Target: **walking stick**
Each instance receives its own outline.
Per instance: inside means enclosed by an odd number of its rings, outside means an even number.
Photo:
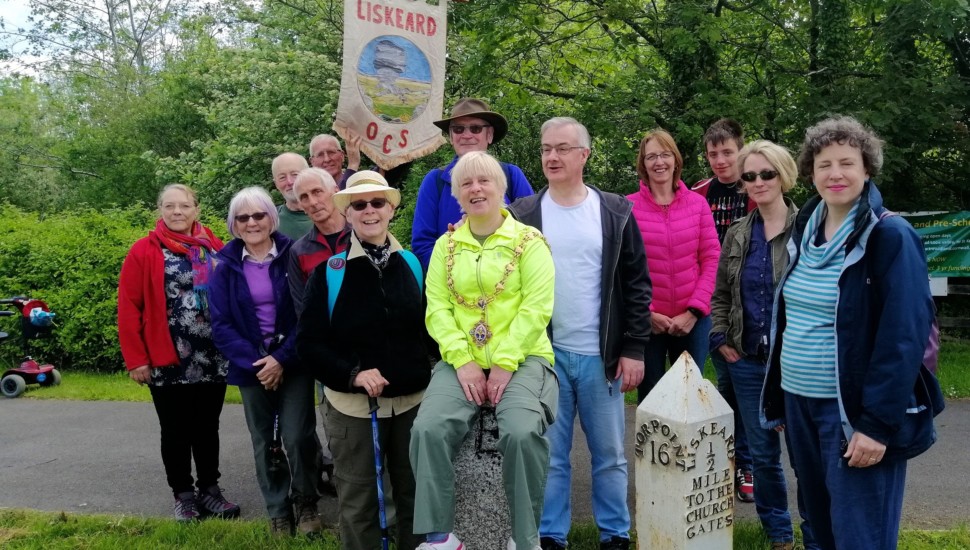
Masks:
[[[382,478],[383,471],[381,453],[379,441],[379,434],[377,418],[378,402],[375,397],[369,397],[373,442],[375,456],[376,480],[379,510],[379,514],[382,542],[382,550],[389,550],[389,535],[385,511],[385,505]]]

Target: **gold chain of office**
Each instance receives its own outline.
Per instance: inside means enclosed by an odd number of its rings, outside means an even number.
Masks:
[[[486,320],[486,307],[492,302],[505,290],[505,286],[509,277],[516,269],[520,258],[524,252],[528,241],[538,238],[545,242],[541,234],[532,228],[523,232],[520,240],[513,252],[513,256],[506,266],[502,277],[496,284],[493,292],[489,294],[483,294],[475,300],[470,300],[461,295],[455,288],[453,276],[454,258],[456,244],[453,233],[449,233],[448,246],[448,255],[446,260],[447,286],[457,304],[469,309],[481,312],[481,318],[472,328],[469,333],[478,348],[483,348],[492,337],[491,329]]]

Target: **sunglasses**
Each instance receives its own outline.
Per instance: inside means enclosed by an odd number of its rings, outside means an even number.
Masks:
[[[467,126],[459,125],[453,125],[449,127],[451,133],[459,135],[464,133],[466,129],[472,133],[476,135],[481,133],[484,128],[491,127],[488,125],[471,125]]]
[[[778,176],[778,172],[773,170],[764,170],[760,172],[745,172],[740,175],[741,179],[746,182],[755,182],[757,177],[761,177],[762,181],[767,181],[775,179]]]
[[[269,214],[265,212],[257,212],[252,214],[246,214],[238,215],[234,217],[235,221],[241,224],[246,224],[252,219],[258,222],[264,220]]]
[[[384,207],[388,202],[386,198],[375,198],[368,201],[360,200],[351,202],[349,205],[351,207],[356,211],[362,211],[366,209],[368,204],[369,204],[376,209],[380,209]]]

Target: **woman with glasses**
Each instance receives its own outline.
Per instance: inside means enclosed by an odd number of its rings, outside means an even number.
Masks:
[[[706,360],[710,327],[710,301],[714,286],[720,247],[711,210],[704,197],[689,190],[681,180],[683,159],[671,135],[662,129],[655,129],[647,133],[640,144],[637,161],[637,172],[641,179],[639,192],[627,196],[633,203],[633,212],[642,233],[653,292],[651,307],[652,334],[645,351],[645,371],[643,380],[638,388],[638,402],[644,398],[664,374],[667,358],[672,364],[686,350],[701,370]]]
[[[478,99],[464,98],[454,106],[450,117],[433,123],[447,133],[456,155],[445,167],[432,169],[424,178],[419,189],[413,218],[412,233],[412,248],[426,271],[437,239],[448,230],[449,226],[461,218],[463,210],[451,193],[452,171],[458,161],[464,154],[474,151],[486,151],[490,145],[496,144],[504,138],[508,129],[508,123],[502,115],[491,110],[485,102]],[[509,205],[517,198],[534,194],[532,188],[520,168],[512,164],[500,163],[507,182],[504,202]]]
[[[219,487],[219,422],[226,390],[226,365],[211,339],[209,286],[214,254],[223,244],[207,227],[197,221],[199,207],[195,191],[181,183],[164,186],[158,197],[159,218],[153,231],[133,244],[121,268],[118,293],[118,331],[121,350],[130,378],[149,387],[161,428],[161,455],[168,483],[174,495],[174,513],[177,521],[192,521],[204,516],[237,517],[241,508],[225,499]],[[196,491],[193,487],[192,468],[193,458],[196,466]]]
[[[372,401],[375,405],[382,461],[389,475],[396,509],[398,549],[413,549],[421,542],[413,534],[415,483],[408,454],[412,425],[431,375],[427,332],[424,325],[423,274],[416,258],[388,232],[388,225],[401,200],[399,190],[390,187],[384,177],[373,171],[359,171],[348,179],[346,189],[333,195],[334,207],[344,213],[352,228],[348,252],[335,255],[315,269],[307,282],[304,305],[297,334],[297,349],[304,362],[325,386],[324,416],[334,462],[337,485],[341,549],[372,550],[382,545],[372,428]]]
[[[786,247],[797,211],[795,204],[783,194],[794,187],[797,171],[795,161],[786,149],[769,141],[758,140],[740,150],[738,160],[745,193],[756,205],[756,209],[731,225],[726,233],[718,267],[716,284],[711,304],[712,329],[709,338],[712,361],[721,362],[731,382],[753,462],[755,506],[763,528],[772,544],[771,549],[790,550],[793,544],[793,531],[788,505],[786,481],[781,463],[780,427],[776,430],[761,429],[758,411],[761,391],[766,371],[769,348],[770,322],[775,286],[788,263],[789,255]]]
[[[467,222],[438,239],[427,278],[428,310],[425,323],[440,348],[443,360],[437,364],[412,432],[411,457],[417,484],[414,529],[428,537],[419,550],[460,550],[464,546],[452,532],[454,525],[456,476],[452,460],[484,403],[495,406],[499,435],[498,447],[502,457],[503,478],[489,481],[504,488],[511,514],[512,538],[508,548],[535,549],[539,544],[538,530],[544,499],[544,490],[549,461],[549,442],[543,434],[554,419],[558,405],[558,384],[551,364],[555,357],[546,330],[552,316],[555,270],[550,250],[539,230],[515,220],[504,207],[505,178],[500,164],[485,152],[471,152],[461,158],[454,169],[451,190],[468,215]]]
[[[760,411],[766,427],[784,425],[799,484],[799,508],[805,521],[802,527],[807,549],[885,550],[897,547],[908,460],[929,448],[937,438],[932,419],[942,398],[936,379],[921,367],[935,313],[928,283],[927,264],[920,238],[907,221],[887,210],[873,180],[883,163],[882,142],[871,130],[849,116],[824,119],[807,130],[798,162],[801,173],[809,176],[818,193],[797,214],[788,247],[791,261],[780,279],[774,310],[771,351]]]
[[[239,191],[230,202],[226,226],[234,238],[220,253],[211,288],[213,336],[216,345],[229,360],[228,382],[239,387],[254,453],[257,480],[266,504],[272,535],[292,535],[295,526],[301,534],[314,534],[322,529],[316,506],[319,496],[316,489],[317,472],[313,380],[296,356],[295,341],[296,316],[288,285],[286,270],[291,240],[279,231],[279,217],[270,197],[262,188],[250,187]]]

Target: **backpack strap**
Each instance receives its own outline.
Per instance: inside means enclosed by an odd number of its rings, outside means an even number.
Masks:
[[[327,263],[326,279],[328,290],[328,309],[331,320],[335,304],[340,291],[346,270],[347,260],[347,251],[344,251],[331,257]],[[419,291],[423,296],[424,288],[424,279],[422,267],[418,259],[411,251],[405,250],[400,250],[399,253],[406,262],[414,277],[419,287]]]
[[[423,270],[419,261],[415,254],[408,250],[400,250],[399,253],[405,260],[413,274],[418,285],[420,293],[423,295],[424,289],[424,277]]]
[[[347,252],[346,250],[331,257],[327,262],[326,279],[328,290],[328,308],[330,319],[332,320],[334,306],[340,291],[346,270],[347,258]]]

